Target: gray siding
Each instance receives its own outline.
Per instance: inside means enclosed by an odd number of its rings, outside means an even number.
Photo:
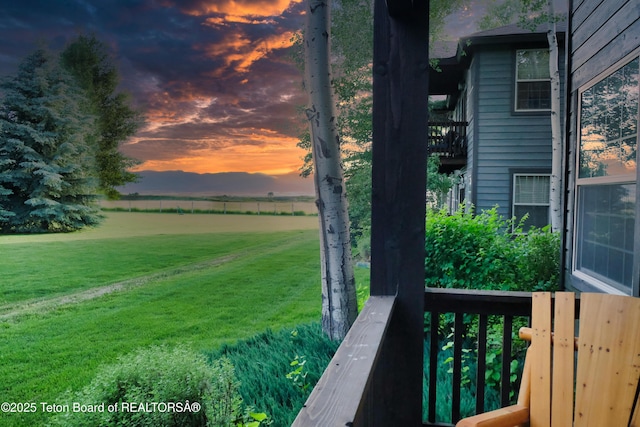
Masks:
[[[567,174],[566,231],[564,258],[565,286],[584,291],[599,290],[572,275],[572,265],[574,234],[575,174],[577,139],[578,94],[581,88],[585,87],[594,79],[608,73],[615,64],[624,59],[640,47],[640,3],[636,0],[573,0],[570,25],[571,37],[571,94],[567,97],[570,103],[567,133]],[[632,293],[638,297],[638,256],[636,252],[634,288]],[[636,241],[640,240],[640,228],[636,218]],[[640,210],[637,204],[636,216]],[[639,194],[636,203],[640,202]]]
[[[512,173],[528,171],[536,172],[551,171],[551,134],[549,113],[515,113],[513,108],[514,98],[514,87],[515,51],[529,46],[499,46],[484,46],[476,51],[474,58],[475,67],[470,68],[477,77],[477,87],[475,115],[474,155],[469,165],[474,171],[474,203],[478,211],[498,205],[500,214],[506,217],[511,217],[511,187]],[[560,49],[560,65],[561,81],[564,80],[564,49]]]
[[[640,2],[633,0],[602,1],[598,0],[586,0],[574,6],[572,25],[572,80],[574,88],[578,88],[597,76],[613,64],[622,59],[640,45]]]
[[[467,132],[467,140],[468,144],[467,157],[467,164],[466,168],[468,173],[466,177],[467,183],[465,189],[465,200],[474,204],[476,203],[475,194],[475,183],[476,177],[473,172],[475,159],[474,151],[475,143],[475,136],[477,132],[477,122],[475,119],[475,114],[477,102],[477,73],[473,71],[477,69],[477,62],[474,58],[470,65],[470,69],[466,72],[467,90],[467,119],[468,123]]]

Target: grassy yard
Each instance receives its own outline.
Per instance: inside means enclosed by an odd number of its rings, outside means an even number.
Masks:
[[[155,344],[184,344],[205,352],[270,329],[276,330],[320,319],[320,304],[317,217],[272,217],[109,213],[104,225],[95,229],[67,235],[1,236],[0,242],[0,394],[5,402],[36,402],[38,411],[34,414],[0,413],[0,425],[42,425],[48,419],[41,409],[41,402],[69,404],[58,400],[66,390],[77,390],[89,382],[99,366],[135,349]]]

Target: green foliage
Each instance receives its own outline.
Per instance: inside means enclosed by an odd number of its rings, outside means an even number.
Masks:
[[[77,89],[73,80],[46,51],[39,49],[24,59],[16,75],[7,77],[0,82],[0,89],[3,93],[0,105],[0,207],[0,233],[68,232],[99,223],[101,218],[95,204],[96,184],[92,177],[95,170],[92,142],[92,117],[83,112],[83,95]]]
[[[480,31],[490,30],[499,27],[508,25],[515,22],[521,10],[521,0],[507,0],[500,2],[494,0],[488,4],[486,14],[479,19],[477,23]]]
[[[478,28],[484,31],[518,22],[520,27],[533,31],[539,24],[549,22],[557,22],[566,19],[566,15],[557,13],[549,14],[548,0],[506,0],[499,2],[494,0],[487,5],[486,14],[478,20]]]
[[[451,188],[453,188],[454,180],[450,175],[439,173],[440,159],[438,155],[434,154],[429,157],[427,163],[427,202],[429,206],[433,206],[437,209],[441,209],[444,204],[446,196]]]
[[[350,166],[345,172],[347,191],[349,202],[350,235],[355,246],[359,244],[363,244],[370,239],[371,219],[371,152],[367,151],[362,153],[355,153],[350,156]]]
[[[116,92],[119,81],[119,77],[113,56],[106,45],[94,36],[79,35],[61,54],[61,61],[66,70],[74,76],[87,97],[89,110],[96,116],[96,147],[95,158],[100,189],[110,198],[117,198],[119,194],[115,187],[136,181],[136,175],[127,170],[140,162],[125,156],[118,151],[119,145],[135,134],[142,121],[140,113],[132,108],[129,94]]]
[[[512,232],[513,224],[499,216],[496,208],[475,215],[462,209],[450,215],[443,211],[431,212],[427,215],[425,244],[426,254],[425,262],[426,286],[435,287],[474,289],[515,290],[525,291],[538,290],[554,290],[558,285],[560,270],[559,260],[560,252],[560,244],[559,233],[550,233],[548,228],[532,229],[524,235],[518,227]]]
[[[154,344],[173,346],[187,343],[195,349],[217,349],[224,344],[251,337],[269,328],[287,328],[283,340],[290,340],[290,331],[296,324],[320,319],[319,289],[318,230],[270,232],[266,230],[240,233],[225,232],[211,233],[211,222],[190,229],[182,216],[175,226],[162,221],[156,224],[153,215],[124,214],[121,223],[105,222],[104,227],[113,227],[100,236],[92,230],[86,234],[54,236],[11,236],[0,240],[0,269],[3,273],[3,289],[0,314],[2,368],[0,374],[4,400],[56,402],[65,389],[80,390],[93,379],[99,366],[112,363],[120,356]],[[321,371],[327,366],[317,367],[317,352],[305,347],[308,335],[299,327],[303,345],[290,352],[274,372],[284,384],[290,363],[296,354],[304,354],[309,360],[305,366]],[[49,414],[39,413],[0,414],[0,425],[25,426],[47,425]],[[131,221],[153,236],[134,235],[128,238],[115,238]],[[252,406],[272,416],[272,411],[257,396]],[[233,361],[238,379],[243,382],[237,365],[247,363],[241,357]],[[254,359],[258,362],[270,350],[263,346]],[[253,370],[256,382],[272,377]],[[124,286],[104,295],[100,293],[119,283]],[[276,218],[278,223],[287,223],[287,218]],[[238,217],[242,224],[252,217]],[[292,394],[301,394],[290,385]],[[176,231],[190,234],[170,234]]]
[[[292,381],[293,384],[300,389],[301,392],[306,392],[309,388],[310,384],[307,380],[307,376],[308,372],[305,367],[306,361],[306,357],[303,355],[296,355],[294,359],[289,363],[293,370],[286,374],[286,378]],[[297,335],[297,331],[293,331],[292,336]]]
[[[426,285],[433,287],[515,291],[556,290],[559,284],[560,266],[560,233],[551,233],[548,227],[541,229],[532,228],[525,235],[521,227],[526,217],[517,225],[511,220],[505,220],[497,214],[497,207],[476,215],[462,210],[450,215],[443,211],[428,213],[426,224],[425,257]],[[487,396],[497,396],[499,392],[502,366],[502,331],[504,326],[497,317],[491,316],[488,320],[486,366],[485,376]],[[462,377],[465,397],[475,386],[475,371],[477,355],[478,318],[469,315],[465,320],[465,330],[463,335],[468,346],[463,349],[463,368]],[[513,388],[520,379],[525,348],[524,343],[514,336],[512,353],[510,359],[510,382]],[[453,323],[451,316],[444,316],[439,327],[439,333],[443,342],[443,352],[450,351],[453,346],[450,333]],[[451,374],[450,364],[453,359],[449,356],[440,362],[447,368],[447,374]],[[524,325],[523,319],[514,319],[515,330]],[[468,409],[473,410],[472,404]]]
[[[368,238],[370,229],[371,171],[372,111],[372,97],[371,60],[373,56],[373,0],[345,0],[332,4],[331,36],[333,88],[336,95],[338,132],[341,140],[341,149],[345,173],[347,192],[349,203],[350,234],[354,245],[361,237]],[[466,4],[468,0],[433,0],[430,4],[430,40],[442,38],[445,18]],[[310,152],[305,156],[301,172],[304,177],[312,172],[311,142],[307,131],[300,136],[298,146]],[[442,177],[431,178],[430,190],[435,194],[442,195]],[[302,37],[294,37],[298,54],[293,57],[300,64]]]
[[[234,345],[227,345],[211,354],[211,358],[228,357],[235,366],[237,378],[240,382],[240,393],[245,403],[259,408],[269,414],[274,427],[290,426],[312,389],[329,363],[339,344],[332,341],[324,335],[318,323],[297,325],[294,330],[287,329],[276,332],[269,330],[252,338],[241,341]],[[286,376],[292,372],[292,360],[298,362],[293,371],[303,366],[299,373],[290,376],[305,375],[296,382]]]
[[[168,348],[164,347],[150,347],[119,358],[117,362],[101,368],[90,384],[77,393],[69,393],[58,401],[75,402],[84,405],[98,405],[96,412],[67,411],[54,418],[53,425],[69,426],[102,425],[153,426],[247,426],[259,419],[265,420],[264,414],[256,414],[250,418],[245,414],[242,401],[238,391],[239,384],[235,377],[234,368],[230,361],[223,358],[209,365],[203,355],[183,347]],[[131,410],[131,404],[145,407],[145,411]],[[157,410],[148,411],[146,406],[157,404]]]

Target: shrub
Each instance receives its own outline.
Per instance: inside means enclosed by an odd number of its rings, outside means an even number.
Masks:
[[[100,369],[92,382],[78,393],[69,396],[65,401],[97,406],[97,412],[79,412],[69,411],[58,415],[54,420],[53,425],[70,426],[107,426],[116,425],[139,426],[231,426],[243,421],[242,400],[238,391],[239,384],[235,377],[234,368],[229,359],[221,359],[209,364],[203,355],[182,347],[171,349],[164,347],[151,347],[120,357],[117,362]],[[153,411],[140,411],[140,405],[158,404]],[[179,404],[180,410],[171,410],[162,405],[170,402]],[[199,409],[192,404],[200,404]]]
[[[449,216],[445,211],[431,212],[427,215],[425,245],[426,253],[425,262],[426,286],[437,287],[494,290],[530,291],[557,289],[560,275],[560,233],[551,233],[548,227],[540,229],[532,228],[525,235],[520,226],[526,218],[514,225],[513,220],[505,220],[497,214],[497,207],[476,215],[461,210]],[[486,388],[487,396],[498,394],[502,349],[502,321],[492,315],[488,320]],[[515,340],[513,344],[511,364],[511,383],[516,384],[519,379],[525,348],[523,341]],[[463,358],[463,371],[475,373],[467,378],[472,384],[465,384],[463,396],[469,395],[468,386],[474,385],[477,354],[477,343],[466,347],[476,355]],[[463,334],[469,343],[476,343],[478,334],[478,316],[465,316],[465,330]],[[453,329],[453,316],[447,315],[442,317],[439,327],[439,335],[446,349],[452,344],[447,334]],[[524,319],[516,318],[513,325],[524,326]],[[469,406],[463,398],[465,409]],[[445,366],[451,360],[445,360]]]
[[[559,284],[561,267],[560,262],[560,233],[550,231],[549,226],[542,228],[531,228],[527,234],[521,234],[516,237],[515,242],[517,249],[516,271],[520,273],[518,277],[519,284],[522,289],[530,291],[556,290]]]
[[[545,289],[553,290],[557,287],[560,271],[560,242],[559,233],[551,233],[548,228],[530,230],[524,235],[516,225],[515,232],[511,232],[513,223],[504,219],[498,215],[496,207],[476,215],[460,210],[450,216],[444,211],[429,213],[426,222],[425,248],[426,252],[425,262],[426,286],[433,287],[529,291]]]

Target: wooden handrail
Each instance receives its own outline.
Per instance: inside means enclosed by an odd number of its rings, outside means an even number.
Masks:
[[[527,318],[531,315],[531,294],[526,292],[516,292],[426,288],[424,292],[424,306],[429,346],[428,354],[429,362],[427,408],[428,419],[423,422],[423,426],[434,427],[452,427],[460,417],[460,383],[463,358],[463,343],[469,315],[477,319],[478,325],[476,395],[476,412],[482,412],[484,408],[485,377],[487,349],[487,331],[490,317],[497,316],[502,320],[500,399],[503,404],[508,403],[511,389],[510,378],[510,363],[512,359],[512,338],[514,318],[521,316]],[[372,296],[341,345],[294,422],[295,427],[320,426],[357,426],[368,425],[376,419],[374,413],[383,406],[385,401],[372,378],[379,374],[394,375],[394,369],[382,368],[387,352],[402,350],[390,343],[394,336],[388,328],[393,318],[399,316],[398,302],[395,296]],[[452,316],[454,328],[453,340],[452,387],[445,390],[436,390],[436,374],[441,346],[438,325],[447,312]],[[435,421],[437,393],[451,393],[451,422]],[[575,306],[579,308],[579,298]],[[528,334],[525,327],[523,334]]]
[[[296,427],[357,426],[368,393],[372,375],[381,351],[387,329],[392,317],[396,296],[371,296],[353,325],[292,425]]]

